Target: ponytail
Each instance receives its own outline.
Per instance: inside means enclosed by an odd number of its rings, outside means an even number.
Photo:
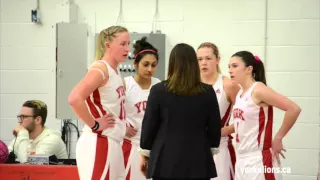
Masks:
[[[103,34],[101,33],[100,33],[97,40],[96,44],[95,57],[95,61],[101,60],[104,55],[105,50],[104,49],[104,45],[102,45],[102,38]]]
[[[253,76],[256,82],[257,81],[264,83],[266,85],[267,85],[265,73],[265,70],[263,62],[256,56],[256,66],[254,68],[253,72]]]

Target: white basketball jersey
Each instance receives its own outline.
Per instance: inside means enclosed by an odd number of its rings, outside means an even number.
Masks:
[[[243,95],[243,88],[239,91],[236,98],[236,102],[233,108],[233,112],[234,124],[236,136],[236,150],[237,154],[242,154],[250,152],[255,152],[260,151],[271,148],[272,136],[273,112],[273,106],[265,107],[261,107],[255,104],[252,99],[251,95],[253,90],[257,83],[256,81]]]
[[[230,124],[229,123],[231,112],[231,108],[232,104],[228,101],[227,96],[224,89],[223,80],[223,76],[224,75],[220,74],[217,79],[217,80],[213,86],[214,90],[215,90],[218,102],[219,103],[220,115],[222,119],[222,127],[223,127]],[[233,138],[232,137],[224,136],[226,137],[221,137],[221,143],[228,141],[229,138]]]
[[[86,100],[86,102],[90,112],[94,118],[99,118],[104,116],[111,112],[116,121],[115,127],[106,129],[101,132],[101,136],[102,135],[106,136],[118,141],[122,141],[125,135],[126,128],[125,119],[126,113],[124,108],[125,100],[125,90],[122,78],[118,69],[116,72],[106,61],[100,60],[106,65],[108,72],[109,76],[108,81],[105,85],[95,90]],[[84,131],[92,131],[91,128],[86,125],[85,124]]]
[[[137,143],[140,143],[140,138],[142,122],[147,104],[147,102],[151,87],[156,84],[160,82],[160,80],[152,77],[151,82],[149,89],[142,89],[132,76],[131,76],[124,78],[126,87],[126,102],[125,106],[126,112],[126,119],[130,124],[132,126],[137,129],[137,134],[133,137],[128,140],[130,140]]]

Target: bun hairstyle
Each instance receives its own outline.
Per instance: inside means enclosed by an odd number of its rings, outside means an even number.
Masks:
[[[147,41],[147,37],[143,37],[143,38],[137,41],[133,44],[134,52],[133,51],[134,57],[134,63],[137,64],[138,64],[143,57],[148,54],[156,55],[155,56],[158,62],[159,59],[158,50],[153,46],[149,43]]]

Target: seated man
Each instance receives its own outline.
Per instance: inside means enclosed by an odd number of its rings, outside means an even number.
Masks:
[[[14,130],[15,139],[11,142],[8,148],[9,152],[13,152],[17,158],[16,160],[22,163],[27,162],[29,156],[35,154],[39,154],[51,156],[54,155],[59,159],[67,159],[67,155],[66,146],[62,140],[60,132],[52,130],[46,127],[45,124],[47,116],[47,105],[41,101],[35,100],[31,100],[25,102],[22,107],[18,116],[19,124]]]

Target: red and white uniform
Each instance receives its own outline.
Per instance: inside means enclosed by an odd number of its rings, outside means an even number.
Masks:
[[[126,118],[127,122],[129,122],[129,126],[132,126],[137,129],[136,135],[130,138],[127,137],[126,136],[122,146],[124,155],[126,171],[126,180],[140,180],[147,179],[143,175],[140,170],[140,155],[139,151],[142,122],[144,116],[148,98],[151,87],[156,84],[160,82],[160,80],[156,78],[151,78],[151,84],[149,88],[144,90],[140,87],[132,76],[124,78],[126,87],[126,103],[125,107],[127,115]]]
[[[97,89],[86,99],[86,102],[90,112],[94,118],[103,117],[109,113],[113,114],[116,121],[115,127],[98,132],[94,132],[86,125],[84,126],[82,134],[77,143],[76,152],[77,165],[79,174],[81,180],[96,179],[105,179],[116,180],[125,179],[124,174],[124,167],[123,163],[118,163],[124,161],[121,144],[125,135],[126,126],[124,105],[125,101],[125,90],[122,78],[119,71],[115,71],[106,61],[99,61],[100,63],[104,63],[107,68],[109,76],[108,81],[104,86]]]
[[[219,148],[219,153],[214,155],[214,159],[216,167],[217,172],[217,176],[216,178],[212,178],[212,180],[233,180],[234,178],[235,153],[232,143],[232,136],[223,136],[225,137],[221,137]],[[217,99],[219,104],[220,114],[222,118],[222,127],[229,125],[232,104],[228,101],[223,85],[223,76],[221,73],[218,77],[216,82],[213,86],[214,89],[216,93]]]
[[[279,174],[270,173],[266,173],[266,169],[274,167],[275,163],[273,163],[271,152],[272,136],[273,112],[273,106],[265,107],[261,107],[255,104],[252,99],[252,93],[257,83],[256,81],[244,94],[242,88],[238,93],[236,98],[236,102],[233,108],[233,112],[234,124],[236,136],[236,158],[237,156],[235,173],[236,175],[235,180],[272,180],[279,179]]]

